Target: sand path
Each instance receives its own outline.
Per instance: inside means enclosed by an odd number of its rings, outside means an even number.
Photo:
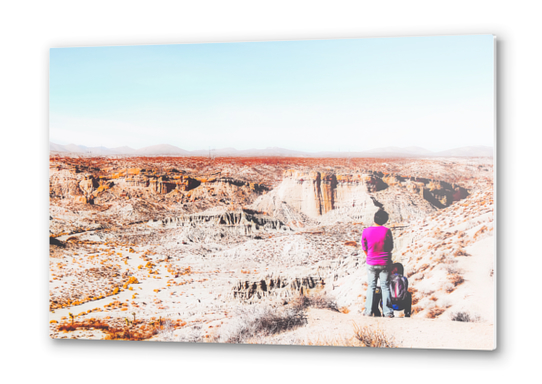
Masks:
[[[494,325],[489,323],[480,323],[449,321],[441,319],[391,318],[393,319],[383,318],[365,317],[358,314],[344,314],[330,310],[310,308],[308,312],[308,323],[304,326],[271,338],[269,341],[279,344],[283,341],[287,342],[293,339],[314,341],[319,340],[329,340],[353,336],[353,322],[361,327],[368,326],[374,329],[379,329],[386,335],[393,338],[396,345],[401,348],[439,349],[441,348],[452,349],[491,350],[495,348],[495,332]]]

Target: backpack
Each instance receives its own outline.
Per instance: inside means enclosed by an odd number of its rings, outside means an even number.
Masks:
[[[397,274],[393,274],[390,280],[390,288],[391,298],[392,302],[398,302],[403,301],[407,297],[408,289],[408,280],[403,275]]]

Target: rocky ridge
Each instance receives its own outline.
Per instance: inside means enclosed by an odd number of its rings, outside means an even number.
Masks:
[[[416,302],[414,317],[447,319],[456,311],[470,312],[484,321],[491,321],[492,303],[488,298],[492,285],[492,201],[491,164],[472,160],[342,160],[331,159],[315,164],[313,159],[234,159],[215,161],[204,159],[146,158],[115,159],[99,158],[52,158],[50,180],[50,229],[55,241],[51,243],[51,296],[53,304],[63,306],[55,309],[51,319],[59,321],[71,311],[81,310],[80,318],[109,315],[122,320],[128,314],[151,321],[152,313],[188,325],[175,331],[178,337],[197,329],[214,329],[231,320],[235,309],[246,305],[267,303],[279,307],[299,295],[327,294],[340,306],[353,312],[363,308],[366,277],[363,254],[358,245],[363,229],[372,224],[372,213],[382,206],[391,214],[390,226],[396,241],[394,258],[404,263]],[[482,275],[472,266],[481,263]],[[488,304],[478,303],[480,294]],[[394,170],[385,174],[378,169]],[[130,285],[131,277],[139,282]]]
[[[314,220],[325,222],[334,217],[348,218],[353,221],[370,221],[376,210],[383,206],[389,213],[392,221],[401,222],[425,215],[448,206],[468,196],[468,190],[455,184],[418,177],[406,177],[375,172],[350,173],[346,174],[327,171],[314,171],[306,172],[294,170],[289,170],[284,173],[283,182],[271,192],[261,196],[252,204],[251,208],[266,212],[276,212],[279,204],[284,204]]]

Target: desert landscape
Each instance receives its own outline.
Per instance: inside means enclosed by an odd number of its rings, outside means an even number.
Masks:
[[[223,155],[165,155],[73,153],[50,145],[50,336],[55,339],[91,339],[410,348],[435,348],[491,350],[495,348],[495,312],[494,169],[492,156],[394,156],[334,157]],[[393,319],[362,316],[367,286],[367,274],[360,239],[363,229],[373,224],[373,214],[382,206],[391,216],[386,226],[392,229],[395,243],[392,259],[403,264],[413,299],[412,317],[406,319],[400,310]]]

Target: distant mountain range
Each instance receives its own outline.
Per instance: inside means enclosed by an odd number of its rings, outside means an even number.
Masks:
[[[270,147],[263,149],[256,149],[238,150],[234,148],[225,148],[213,150],[202,150],[188,151],[172,145],[165,144],[155,145],[137,149],[126,146],[113,148],[99,147],[88,147],[74,144],[62,145],[50,142],[50,153],[77,154],[95,156],[109,156],[113,155],[134,156],[207,156],[211,153],[214,157],[493,157],[493,147],[483,146],[470,146],[435,152],[419,147],[386,147],[357,152],[340,152],[336,151],[322,152],[307,152],[291,150],[277,147]]]

